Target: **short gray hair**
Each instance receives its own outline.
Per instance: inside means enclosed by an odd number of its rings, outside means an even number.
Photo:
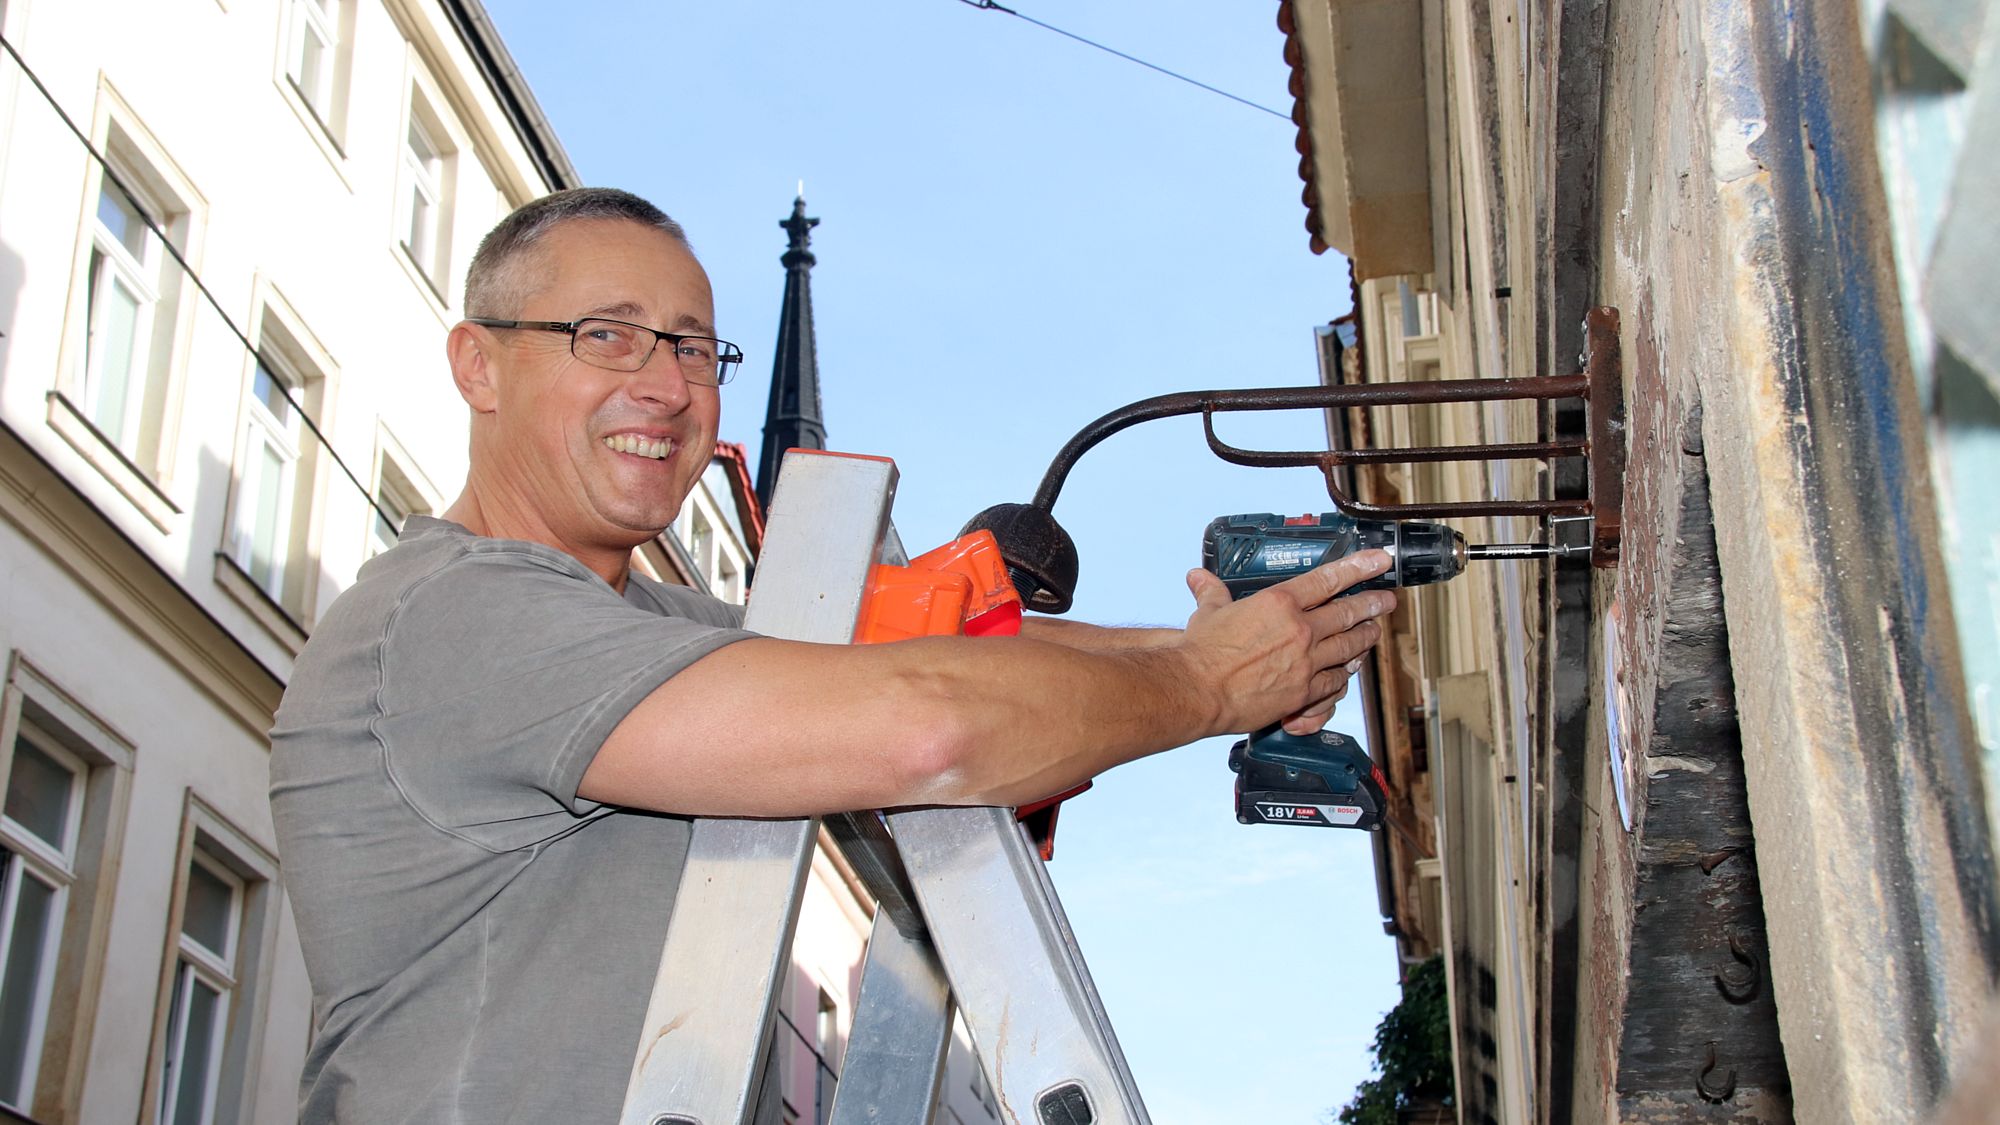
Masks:
[[[587,220],[625,220],[660,230],[691,250],[683,228],[656,206],[635,194],[612,188],[578,188],[554,192],[527,203],[506,216],[481,241],[467,270],[463,308],[467,317],[513,318],[533,293],[533,281],[526,269],[533,251],[550,231],[565,223]]]

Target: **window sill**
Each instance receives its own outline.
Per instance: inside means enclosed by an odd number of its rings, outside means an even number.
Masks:
[[[277,641],[296,659],[308,637],[307,629],[252,579],[228,553],[219,551],[215,555],[215,582],[240,605]]]
[[[332,129],[306,101],[284,71],[280,70],[274,82],[282,98],[290,108],[349,194],[355,194],[355,187],[348,170],[348,159]]]
[[[182,510],[152,477],[141,469],[99,431],[96,426],[59,391],[48,393],[50,427],[69,444],[122,494],[160,531],[169,533]]]
[[[404,243],[399,239],[392,244],[391,251],[392,255],[410,278],[442,325],[450,327],[448,304],[439,286],[416,261]]]

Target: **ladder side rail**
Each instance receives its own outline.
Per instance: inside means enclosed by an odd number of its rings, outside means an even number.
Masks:
[[[696,820],[628,1084],[620,1125],[738,1125],[748,1119],[790,946],[819,821],[704,818]],[[788,454],[781,471],[745,627],[763,635],[824,643],[851,642],[867,580],[886,531],[897,478],[894,464],[884,459],[825,454]]]
[[[1150,1120],[1045,868],[1009,808],[915,808],[888,813],[888,822],[977,1054],[993,1084],[1004,1121],[1046,1125],[1150,1125]]]

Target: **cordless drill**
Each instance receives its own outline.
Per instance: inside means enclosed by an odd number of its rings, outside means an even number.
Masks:
[[[1295,517],[1258,513],[1219,517],[1210,523],[1203,538],[1203,566],[1221,578],[1234,598],[1241,598],[1309,571],[1325,562],[1365,549],[1382,549],[1391,556],[1391,567],[1382,574],[1350,587],[1342,593],[1428,584],[1456,577],[1471,559],[1535,557],[1561,552],[1555,548],[1532,544],[1468,545],[1457,531],[1438,523],[1357,519],[1337,512]],[[1274,724],[1231,746],[1229,766],[1238,775],[1235,787],[1236,815],[1240,822],[1372,829],[1379,824],[1386,806],[1386,780],[1355,739],[1331,730],[1296,736]]]

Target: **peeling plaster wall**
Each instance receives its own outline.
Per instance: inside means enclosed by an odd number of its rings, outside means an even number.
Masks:
[[[1970,1033],[1994,969],[1993,872],[1985,816],[1957,797],[1975,775],[1914,394],[1902,342],[1856,17],[1849,4],[1612,5],[1599,153],[1598,302],[1624,308],[1630,448],[1624,562],[1598,592],[1621,607],[1620,668],[1633,700],[1653,698],[1682,444],[1706,448],[1752,817],[1757,831],[1780,1027],[1803,1122],[1920,1120],[1949,1081],[1948,1060]],[[1621,940],[1618,904],[1632,876],[1598,805],[1584,964],[1593,992],[1610,1002],[1623,985],[1605,978]],[[1610,1074],[1589,1054],[1598,1039],[1580,1028],[1577,1090],[1608,1093]],[[1627,713],[1627,749],[1649,744],[1650,706]]]

